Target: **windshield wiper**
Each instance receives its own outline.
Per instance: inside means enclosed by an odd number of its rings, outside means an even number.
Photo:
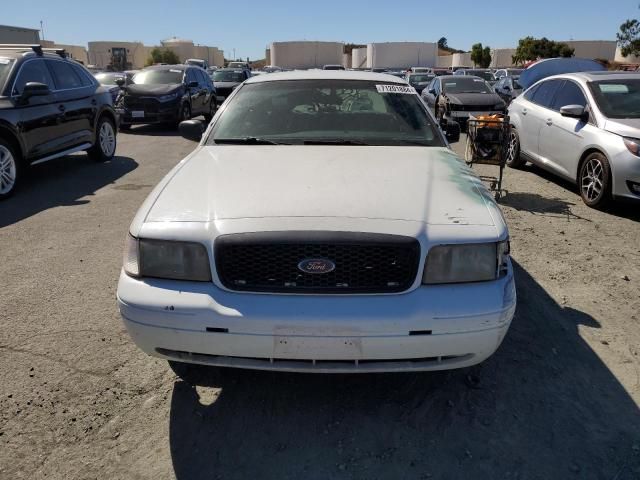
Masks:
[[[366,146],[370,144],[362,141],[355,140],[339,139],[332,139],[326,140],[318,139],[316,140],[306,140],[302,143],[305,145],[347,145]]]
[[[219,139],[214,137],[214,142],[217,144],[233,144],[256,145],[289,145],[288,143],[278,142],[262,138],[254,137],[241,137],[237,138],[223,138]]]

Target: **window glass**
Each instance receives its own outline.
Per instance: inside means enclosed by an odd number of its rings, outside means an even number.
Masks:
[[[82,81],[71,65],[62,61],[46,60],[53,73],[56,89],[62,90],[63,89],[69,89],[82,87]]]
[[[94,84],[90,77],[90,74],[81,67],[78,65],[72,65],[72,67],[80,78],[83,86],[89,86],[94,85]]]
[[[588,84],[598,106],[604,115],[610,118],[640,118],[640,79],[634,78],[625,78],[621,79],[616,79],[591,82]]]
[[[23,64],[16,80],[13,94],[21,95],[27,82],[36,82],[48,85],[50,89],[54,89],[54,83],[50,74],[43,60],[39,60],[30,60]]]
[[[187,83],[191,82],[195,82],[193,81],[200,83],[199,79],[196,75],[194,69],[187,69],[186,75],[186,79]]]
[[[524,97],[526,99],[530,101],[534,101],[532,99],[534,94],[536,93],[539,86],[540,85],[536,85],[525,92]]]
[[[213,78],[214,82],[235,82],[239,83],[244,81],[246,79],[246,75],[243,71],[233,70],[217,70],[214,74]]]
[[[455,77],[445,78],[443,81],[444,85],[443,88],[446,93],[492,93],[490,86],[482,79],[477,77],[460,75]]]
[[[209,79],[207,73],[201,70],[196,70],[196,74],[199,76],[201,86],[205,88],[207,87],[209,83]]]
[[[419,98],[416,93],[395,93],[384,91],[385,86],[369,81],[337,80],[296,80],[267,82],[248,84],[241,88],[228,105],[217,123],[209,139],[210,143],[229,139],[258,138],[282,143],[301,144],[314,141],[343,142],[359,142],[369,145],[411,145],[442,146],[442,140]]]
[[[575,83],[571,81],[565,81],[558,92],[553,103],[553,109],[559,111],[561,107],[568,105],[579,105],[586,108],[587,101],[580,87]]]
[[[125,78],[125,75],[118,73],[100,73],[95,75],[96,80],[102,85],[106,85],[111,86],[117,85],[116,80]]]
[[[8,76],[14,61],[15,60],[3,57],[0,57],[0,95],[4,88],[5,81]]]
[[[143,84],[147,85],[156,84],[178,84],[182,83],[184,73],[182,69],[174,68],[170,68],[166,69],[155,69],[143,70],[133,76],[133,82],[136,84]]]
[[[558,89],[562,82],[562,80],[550,80],[541,83],[531,99],[535,103],[543,107],[552,108],[552,104],[556,93]]]

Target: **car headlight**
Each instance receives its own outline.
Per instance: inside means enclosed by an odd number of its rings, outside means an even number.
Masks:
[[[493,243],[467,244],[440,245],[430,248],[426,261],[423,278],[423,284],[437,284],[475,282],[495,280],[506,273],[508,267],[509,245],[508,241]]]
[[[211,281],[210,265],[206,248],[200,243],[190,242],[141,239],[128,235],[123,264],[125,272],[131,276],[138,277],[152,277],[178,280],[201,281]]]
[[[158,96],[158,101],[163,102],[167,102],[173,100],[174,100],[178,97],[179,93],[178,92],[174,92],[174,93],[163,95],[159,97]]]
[[[627,137],[623,137],[623,141],[628,150],[633,154],[640,157],[640,139],[631,138]]]

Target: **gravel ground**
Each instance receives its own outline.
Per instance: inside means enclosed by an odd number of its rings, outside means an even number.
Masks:
[[[572,187],[532,167],[506,171],[502,208],[510,226],[519,302],[512,326],[500,350],[486,362],[471,369],[427,374],[327,376],[213,370],[195,386],[178,379],[165,362],[143,355],[130,341],[118,315],[114,297],[125,235],[131,218],[149,191],[173,165],[194,147],[191,142],[154,128],[141,127],[119,136],[118,157],[105,164],[93,164],[83,153],[36,167],[28,186],[0,206],[0,364],[0,479],[91,479],[378,478],[639,479],[640,473],[640,209],[636,206],[618,206],[605,213],[586,208]]]

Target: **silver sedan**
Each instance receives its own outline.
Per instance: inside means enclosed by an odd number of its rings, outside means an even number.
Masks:
[[[536,83],[513,101],[508,110],[513,127],[509,146],[507,164],[515,168],[523,166],[527,161],[577,184],[583,201],[593,208],[603,208],[613,197],[640,200],[640,73],[584,72],[548,77]]]

